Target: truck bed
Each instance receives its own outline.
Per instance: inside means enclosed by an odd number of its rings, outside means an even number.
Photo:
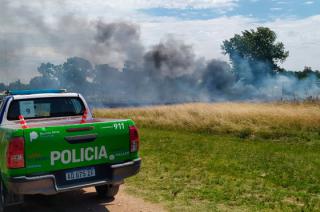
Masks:
[[[25,141],[24,147],[25,149],[25,168],[15,169],[8,169],[4,171],[10,176],[31,175],[39,173],[49,173],[54,171],[102,164],[115,164],[133,160],[138,158],[138,152],[130,153],[129,127],[134,125],[134,122],[128,119],[104,119],[94,118],[86,121],[86,123],[81,124],[79,119],[74,118],[70,119],[64,117],[63,119],[57,119],[27,120],[28,129],[21,129],[21,125],[18,123],[1,127],[2,131],[6,132],[8,137],[23,136]]]

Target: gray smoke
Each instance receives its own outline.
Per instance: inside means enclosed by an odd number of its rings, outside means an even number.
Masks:
[[[195,55],[191,46],[187,45],[182,42],[169,37],[166,41],[161,42],[157,45],[153,46],[151,50],[146,53],[144,57],[145,61],[145,69],[149,70],[154,75],[158,75],[162,77],[177,78],[185,75],[189,75],[193,74],[196,70],[198,65],[197,63],[197,59]]]
[[[62,0],[54,1],[45,0],[32,2],[0,0],[0,71],[5,74],[1,81],[7,83],[14,80],[21,79],[26,82],[33,76],[37,74],[36,69],[42,62],[50,61],[55,63],[64,61],[69,57],[75,56],[85,58],[94,64],[102,64],[107,63],[122,70],[126,61],[131,61],[142,64],[142,61],[144,48],[140,41],[140,31],[138,26],[130,23],[107,23],[100,20],[92,21],[76,16],[71,13],[63,13],[55,17],[55,14],[50,14],[50,8],[54,8],[57,11],[64,11],[64,3]],[[31,5],[36,2],[36,5],[30,6]]]
[[[131,23],[120,22],[116,23],[103,23],[102,21],[98,21],[96,28],[96,33],[95,40],[100,47],[101,50],[105,50],[104,55],[108,54],[116,56],[120,60],[124,63],[125,61],[134,63],[141,64],[144,50],[144,48],[140,41],[140,31],[138,26]]]
[[[222,100],[226,100],[235,98],[234,93],[235,78],[231,70],[231,68],[229,64],[223,61],[222,61],[214,59],[210,61],[209,61],[202,77],[203,79],[202,86],[207,89],[208,96],[210,96],[212,101]]]
[[[204,101],[261,100],[296,99],[305,98],[311,96],[319,96],[319,79],[315,76],[310,76],[300,81],[294,74],[283,73],[271,74],[268,64],[258,61],[253,65],[239,58],[237,72],[227,62],[215,59],[208,61],[196,55],[191,46],[171,36],[164,39],[150,48],[145,47],[140,38],[140,29],[138,25],[126,22],[108,22],[101,20],[91,21],[68,14],[53,19],[49,19],[41,13],[37,13],[24,4],[15,5],[6,0],[0,0],[1,5],[0,16],[0,70],[2,74],[2,81],[9,83],[14,80],[26,78],[30,75],[34,75],[29,84],[13,83],[6,87],[13,88],[66,88],[72,91],[84,93],[90,101],[98,105],[107,105],[112,106],[127,105],[175,103],[181,102]],[[34,61],[34,54],[38,55],[38,60]],[[38,72],[32,64],[38,64]],[[50,1],[44,1],[43,4],[50,4]],[[45,8],[49,5],[41,5]],[[24,56],[30,54],[30,57]]]

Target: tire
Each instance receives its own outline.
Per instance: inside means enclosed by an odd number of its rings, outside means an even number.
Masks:
[[[3,183],[1,179],[0,180],[0,212],[4,212],[5,210],[5,194],[3,186]]]
[[[8,197],[8,193],[5,188],[1,179],[0,180],[0,212],[20,212],[21,210],[21,206],[22,204],[13,205],[7,206],[6,203],[6,198]]]
[[[112,198],[118,193],[120,185],[116,185],[110,184],[109,185],[105,185],[97,186],[95,188],[97,193],[100,198]]]

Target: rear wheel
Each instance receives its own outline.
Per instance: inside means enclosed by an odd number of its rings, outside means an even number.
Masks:
[[[6,205],[7,199],[9,196],[9,195],[1,179],[0,180],[0,212],[19,212],[21,208],[22,202],[21,203],[21,198],[20,196],[16,196],[20,198],[18,202],[14,202],[18,204],[10,205],[11,206]]]
[[[4,212],[5,206],[5,196],[3,186],[2,180],[0,178],[0,212]]]
[[[100,198],[112,198],[118,193],[120,185],[116,185],[110,184],[111,185],[106,185],[96,186],[95,188],[97,193]]]

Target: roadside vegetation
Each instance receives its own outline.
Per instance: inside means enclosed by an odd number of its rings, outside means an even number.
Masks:
[[[190,104],[170,106],[118,109],[96,109],[94,114],[98,117],[117,118],[115,117],[131,118],[136,121],[140,128],[141,140],[141,155],[143,159],[142,171],[136,176],[127,181],[127,187],[128,191],[145,199],[165,205],[170,211],[320,211],[320,205],[320,113],[320,107],[314,103],[299,103],[295,104],[283,103],[266,104],[250,103],[220,103],[218,104]]]
[[[117,118],[130,118],[134,120],[140,128],[144,128],[163,129],[175,131],[187,131],[192,132],[225,135],[231,135],[242,138],[254,138],[258,137],[266,139],[285,139],[289,137],[295,137],[302,140],[309,139],[316,137],[319,138],[320,128],[320,104],[315,102],[308,103],[222,103],[210,104],[200,103],[163,106],[132,108],[116,109],[96,109],[94,112],[97,117]]]

